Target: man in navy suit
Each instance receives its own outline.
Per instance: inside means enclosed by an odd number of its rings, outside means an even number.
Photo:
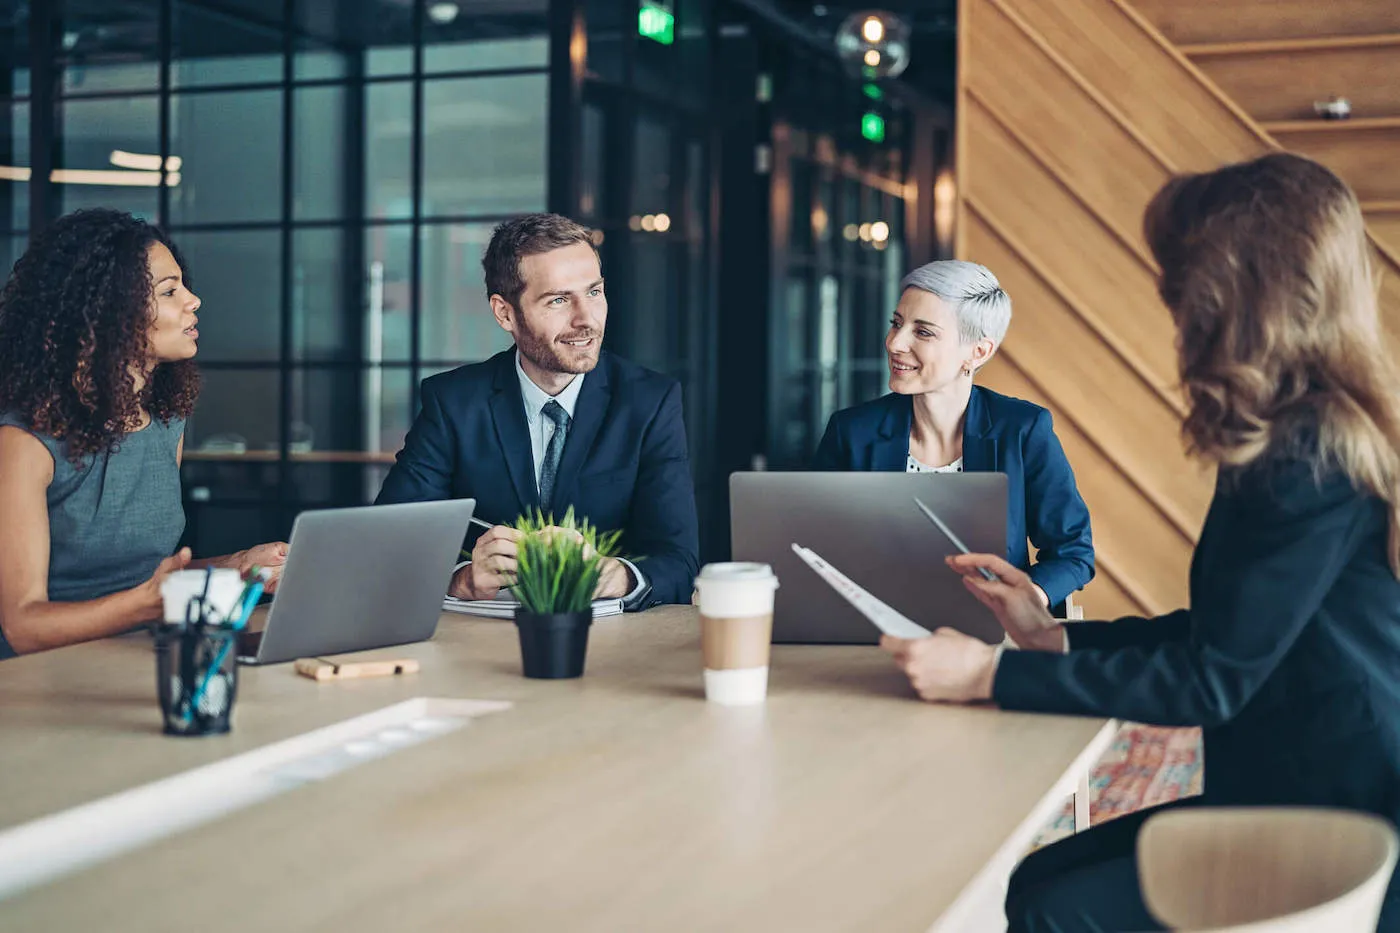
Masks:
[[[500,224],[494,232],[483,259],[489,303],[497,323],[514,338],[516,348],[423,381],[421,410],[377,499],[378,504],[475,497],[478,516],[497,524],[472,544],[471,559],[455,570],[448,593],[466,599],[488,599],[514,582],[519,533],[507,523],[537,508],[559,517],[570,507],[602,530],[621,530],[621,550],[631,558],[606,560],[596,596],[623,599],[628,610],[689,601],[698,565],[698,529],[678,382],[601,350],[608,309],[599,257],[586,228],[555,214],[532,214]]]

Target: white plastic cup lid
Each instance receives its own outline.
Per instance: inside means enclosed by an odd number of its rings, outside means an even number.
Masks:
[[[696,583],[739,583],[772,581],[776,585],[776,578],[770,564],[754,562],[720,562],[705,565],[701,571]]]

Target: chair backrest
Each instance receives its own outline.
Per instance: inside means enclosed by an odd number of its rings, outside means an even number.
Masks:
[[[1299,808],[1225,808],[1193,807],[1163,812],[1146,821],[1137,840],[1138,870],[1146,905],[1157,920],[1173,930],[1267,933],[1375,930],[1380,909],[1397,857],[1397,834],[1390,823],[1372,815],[1340,810]]]

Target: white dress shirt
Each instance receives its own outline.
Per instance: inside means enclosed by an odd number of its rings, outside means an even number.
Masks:
[[[572,424],[578,399],[586,374],[579,374],[556,396],[551,396],[533,382],[523,369],[517,351],[515,366],[521,390],[530,440],[534,474],[538,491],[542,473],[543,461],[549,442],[557,429],[554,422],[542,413],[545,406],[551,401],[557,402],[568,415]]]

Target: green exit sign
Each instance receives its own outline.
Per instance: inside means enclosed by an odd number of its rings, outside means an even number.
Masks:
[[[674,41],[674,15],[667,4],[651,0],[643,0],[639,12],[638,31],[641,36],[665,45],[671,45]]]
[[[875,143],[882,143],[885,138],[885,122],[882,116],[873,112],[868,112],[863,115],[861,122],[861,134],[865,139]]]

